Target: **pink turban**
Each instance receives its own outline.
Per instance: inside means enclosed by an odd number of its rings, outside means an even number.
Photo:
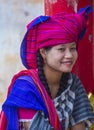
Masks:
[[[86,28],[86,26],[88,15],[91,11],[91,7],[89,6],[86,7],[81,9],[80,10],[78,13],[72,14],[68,13],[70,14],[64,13],[62,12],[56,15],[52,16],[40,16],[35,19],[30,23],[29,23],[27,27],[27,31],[22,42],[21,47],[21,56],[22,62],[26,68],[30,69],[33,68],[37,68],[36,57],[37,51],[41,48],[45,47],[49,47],[61,44],[65,44],[73,42],[76,42],[77,46],[79,41],[83,36],[85,32]]]

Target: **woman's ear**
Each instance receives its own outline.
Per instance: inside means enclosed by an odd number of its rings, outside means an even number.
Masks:
[[[46,56],[46,50],[43,48],[42,48],[39,50],[41,55],[44,60]]]

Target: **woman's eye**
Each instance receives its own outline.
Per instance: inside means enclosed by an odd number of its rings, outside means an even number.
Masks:
[[[57,50],[61,51],[65,51],[65,48],[60,48]]]
[[[72,47],[71,50],[74,51],[76,50],[76,47]]]

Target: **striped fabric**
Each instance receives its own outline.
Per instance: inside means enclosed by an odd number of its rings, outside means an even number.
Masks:
[[[21,49],[20,53],[22,61],[22,62],[26,68],[30,69],[35,68],[33,69],[37,68],[36,57],[37,51],[41,48],[45,47],[49,47],[61,44],[65,44],[73,42],[76,42],[78,47],[78,43],[79,39],[82,39],[83,35],[84,35],[87,21],[86,15],[87,17],[91,10],[90,6],[88,6],[86,7],[78,13],[74,14],[70,14],[64,13],[62,12],[54,16],[49,17],[47,16],[40,16],[38,17],[30,23],[29,23],[26,34],[25,35],[21,45]]]
[[[13,130],[15,127],[15,130],[18,130],[18,121],[19,117],[18,112],[18,108],[26,108],[30,110],[35,109],[33,110],[41,111],[45,113],[45,116],[49,118],[49,123],[50,121],[51,126],[53,126],[54,130],[61,130],[61,125],[58,116],[56,112],[56,110],[51,99],[48,95],[38,76],[37,70],[24,70],[20,72],[13,77],[11,84],[9,87],[9,90],[11,90],[7,98],[2,106],[2,110],[3,110],[7,118],[8,125],[7,126],[7,130]],[[29,76],[29,80],[28,81],[28,77],[27,79],[28,75]],[[21,79],[18,78],[20,77]],[[26,78],[21,78],[24,77]],[[20,83],[19,81],[20,79]]]
[[[45,118],[45,116],[43,112],[38,111],[34,117],[30,125],[30,126],[29,130],[54,130],[54,129],[50,124],[48,118]],[[36,122],[36,126],[35,124]]]
[[[53,101],[57,111],[59,118],[62,123],[62,130],[67,130],[67,128],[77,124],[83,121],[85,121],[86,130],[89,130],[89,128],[91,124],[91,122],[94,122],[94,112],[93,114],[92,109],[89,101],[85,90],[83,86],[82,85],[81,80],[80,82],[79,78],[74,75],[73,76],[71,73],[70,78],[68,82],[68,86],[67,89],[63,92],[62,93],[59,97],[55,98],[54,101]]]
[[[83,121],[85,122],[85,124],[86,130],[89,130],[89,128],[92,122],[94,122],[94,112],[93,114],[92,109],[89,101],[85,90],[83,86],[82,85],[81,80],[80,82],[79,78],[72,74],[70,74],[70,80],[69,78],[68,83],[66,89],[62,92],[60,96],[56,97],[53,101],[55,107],[60,121],[62,125],[62,130],[66,130],[72,126],[77,124]],[[47,123],[49,127],[50,124],[47,122],[45,122],[49,119],[44,117],[43,115],[41,112],[40,117],[41,115],[40,126],[41,124],[42,126],[43,118],[44,118],[44,123],[42,127],[39,129],[37,130],[44,130],[42,129],[41,129],[44,125],[44,127],[46,126],[47,128]],[[38,123],[38,119],[36,118],[36,114],[33,121],[33,118],[31,121],[31,126],[35,127],[36,128],[39,126],[35,125]],[[24,130],[21,128],[20,126],[20,130]],[[36,129],[30,129],[32,130],[36,130]],[[50,126],[52,128],[48,130],[50,130],[53,128]],[[22,123],[21,121],[20,124]],[[37,121],[34,121],[35,120]]]

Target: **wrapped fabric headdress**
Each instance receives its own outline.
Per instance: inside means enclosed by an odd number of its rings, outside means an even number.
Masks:
[[[73,42],[77,42],[76,43],[78,47],[79,40],[83,38],[84,34],[85,34],[86,28],[87,23],[88,15],[91,11],[91,7],[90,6],[86,6],[86,7],[79,10],[78,13],[72,14],[64,13],[62,12],[53,16],[40,16],[35,19],[27,25],[27,31],[22,42],[21,47],[21,51],[20,51],[22,62],[27,69],[33,69],[37,68],[36,55],[38,50],[41,48],[49,47],[61,44],[65,44]]]

